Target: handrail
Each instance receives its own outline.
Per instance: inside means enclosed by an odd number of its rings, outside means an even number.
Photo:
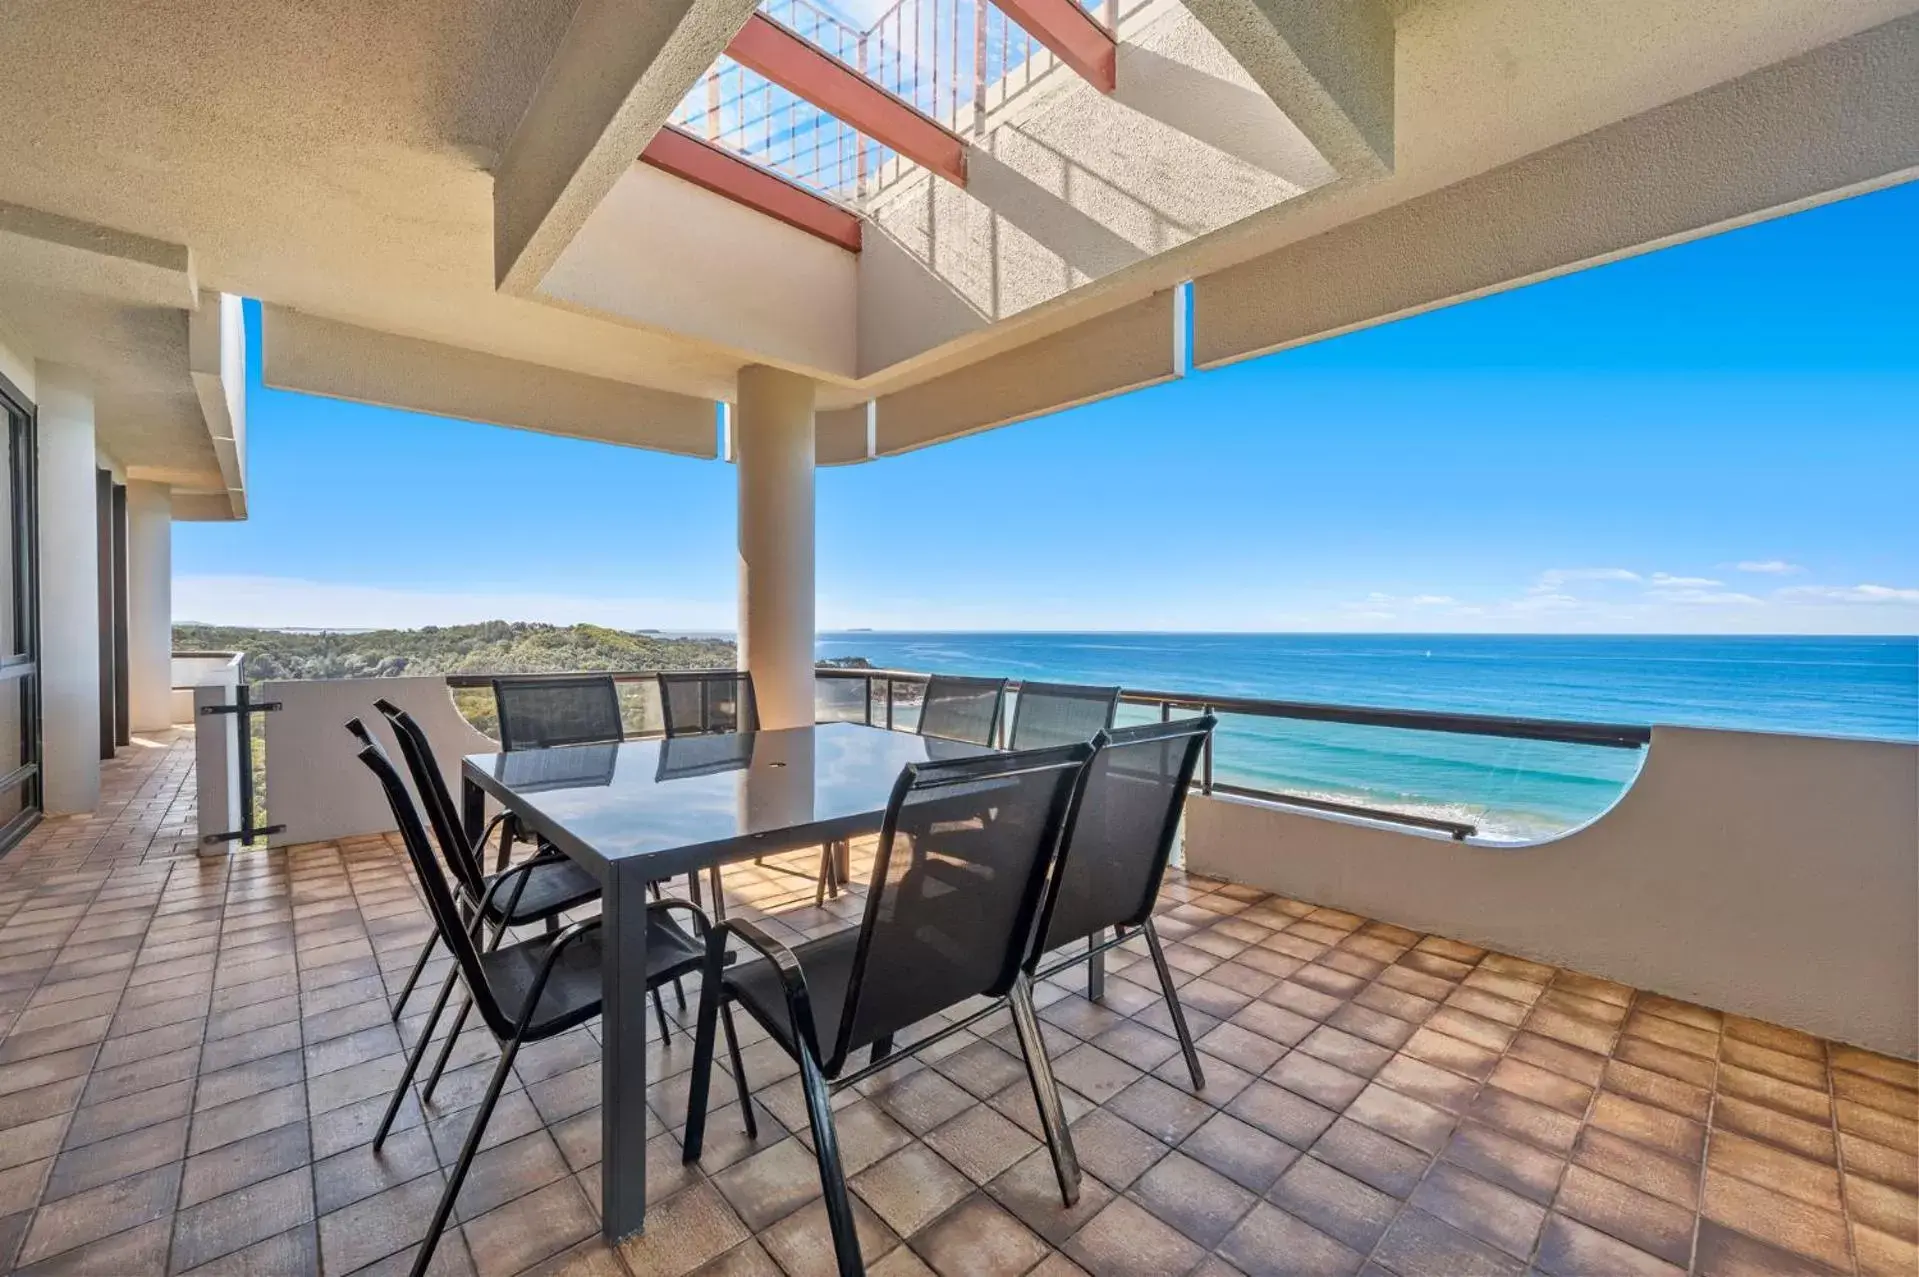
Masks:
[[[1651,742],[1650,726],[1306,702],[1122,688],[1122,703],[1158,708],[1162,719],[1170,718],[1174,709],[1469,735],[1638,750]],[[1213,737],[1207,737],[1196,787],[1204,794],[1219,793],[1439,832],[1461,841],[1478,833],[1478,826],[1470,823],[1214,780]],[[922,684],[932,676],[922,671],[816,665],[815,679],[865,682],[864,719],[870,725],[893,727],[895,683]],[[444,676],[450,688],[489,687],[495,675],[457,674]],[[619,682],[652,681],[660,671],[654,670],[584,671],[603,674]],[[875,723],[874,683],[882,685],[884,699],[880,722]],[[511,675],[516,678],[576,678],[580,672]],[[1023,684],[1009,679],[1007,689],[1016,694]]]
[[[1122,703],[1303,720],[1634,749],[1647,745],[1652,737],[1649,726],[1421,710],[1411,710],[1137,689],[1122,689]],[[821,666],[815,676],[831,678],[884,678],[902,681],[923,681],[930,676],[922,672]],[[1008,691],[1017,691],[1019,682],[1009,680]]]

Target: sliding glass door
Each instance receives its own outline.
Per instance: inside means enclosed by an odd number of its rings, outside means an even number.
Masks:
[[[0,377],[0,664],[0,852],[10,847],[37,821],[41,808],[39,770],[40,726],[38,669],[35,423],[31,405],[6,378]]]

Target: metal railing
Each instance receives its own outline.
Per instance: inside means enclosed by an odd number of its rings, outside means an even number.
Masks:
[[[760,11],[885,90],[959,134],[983,133],[988,112],[1017,97],[1057,64],[1052,53],[986,0],[897,0],[864,30],[815,0],[762,0]],[[889,148],[723,55],[692,88],[671,117],[673,123],[818,192],[844,201],[865,197],[911,169]],[[1104,27],[1116,33],[1121,14],[1121,0],[1079,0]],[[1144,0],[1127,0],[1127,12]]]
[[[1163,722],[1176,712],[1209,713],[1434,732],[1494,738],[1636,750],[1650,743],[1650,726],[1289,701],[1138,689],[1121,689],[1121,704],[1157,709]],[[1473,823],[1223,781],[1215,779],[1215,735],[1206,741],[1196,787],[1205,794],[1221,793],[1307,809],[1389,822],[1443,833],[1461,841],[1479,832]],[[896,685],[923,686],[930,675],[916,671],[822,667],[816,670],[816,679],[865,681],[866,722],[891,729],[895,726]],[[1016,696],[1021,685],[1017,680],[1008,682],[1007,691]],[[874,711],[876,682],[879,686],[879,712]],[[1002,716],[1002,741],[1010,726]]]
[[[1156,710],[1163,721],[1178,712],[1223,714],[1627,750],[1643,749],[1652,739],[1650,726],[1425,710],[1397,709],[1141,689],[1122,689],[1121,704]],[[1461,841],[1480,832],[1475,823],[1219,780],[1215,776],[1215,737],[1208,737],[1195,786],[1206,795],[1217,793],[1436,831]],[[899,708],[914,706],[930,674],[918,671],[820,666],[815,669],[816,683],[861,683],[864,691],[859,705],[842,707],[872,726],[896,729]],[[446,682],[452,688],[490,688],[491,675],[447,675]],[[601,671],[619,683],[652,681],[659,671]],[[1007,691],[1017,697],[1021,683],[1009,680]],[[1000,731],[1002,745],[1010,726],[1003,715]],[[546,677],[577,677],[558,673]]]

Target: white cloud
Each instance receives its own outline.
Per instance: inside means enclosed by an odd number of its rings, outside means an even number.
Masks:
[[[1753,560],[1741,561],[1731,565],[1738,571],[1749,573],[1771,575],[1790,575],[1805,571],[1802,566],[1785,561],[1784,560]]]
[[[1661,601],[1689,605],[1763,605],[1763,600],[1747,593],[1696,588],[1676,588],[1651,591],[1652,595]]]
[[[1373,591],[1366,596],[1365,605],[1380,606],[1410,606],[1417,607],[1457,605],[1458,600],[1450,596],[1426,593],[1407,596],[1396,596],[1385,592]]]
[[[1541,573],[1537,583],[1532,589],[1537,593],[1554,593],[1562,586],[1572,582],[1637,582],[1643,579],[1640,574],[1628,569],[1612,567],[1594,568],[1553,568]]]
[[[730,605],[709,600],[573,595],[502,590],[436,591],[258,576],[182,575],[173,581],[173,608],[176,621],[274,628],[322,629],[413,628],[429,625],[450,625],[498,619],[569,624],[585,622],[625,629],[732,631],[738,620]]]
[[[1680,588],[1704,589],[1721,586],[1723,582],[1715,579],[1700,577],[1676,576],[1661,572],[1652,574],[1651,583],[1655,589],[1671,589]]]
[[[1853,604],[1919,603],[1919,589],[1893,587],[1869,583],[1853,586],[1814,585],[1791,587],[1778,591],[1780,597],[1787,598]]]

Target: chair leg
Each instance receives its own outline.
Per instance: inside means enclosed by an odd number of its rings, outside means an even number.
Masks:
[[[663,1043],[669,1042],[671,1037],[667,1018],[659,991],[657,987],[651,991],[651,997],[656,1014],[657,1021]]]
[[[1087,998],[1095,1003],[1103,1001],[1105,990],[1105,953],[1097,947],[1106,939],[1106,930],[1102,928],[1095,931],[1088,939],[1089,951],[1087,978]]]
[[[429,1102],[445,1069],[472,1006],[471,998],[463,998],[447,1038],[423,1087],[421,1099],[423,1103]]]
[[[743,1061],[729,1004],[722,1000],[720,1007],[721,1025],[725,1036],[739,1100],[742,1107],[745,1129],[749,1139],[757,1139],[758,1132],[756,1118],[752,1109],[748,1084],[745,1075]]]
[[[1150,918],[1144,922],[1143,930],[1175,1031],[1195,1090],[1203,1090],[1205,1085],[1203,1070],[1184,1015],[1156,928]]]
[[[1009,995],[1009,1001],[1029,1080],[1055,1170],[1064,1205],[1071,1209],[1080,1197],[1081,1173],[1027,981],[1025,975],[1017,977]]]
[[[877,1064],[891,1054],[893,1050],[893,1036],[889,1034],[875,1040],[872,1044],[869,1055],[869,1065]]]
[[[837,888],[834,882],[834,873],[831,846],[823,844],[817,881],[815,900],[815,907],[823,906],[830,888],[837,897]]]
[[[433,1252],[452,1212],[454,1204],[483,1138],[486,1125],[503,1089],[519,1047],[518,1038],[510,1038],[502,1044],[501,1056],[488,1088],[475,1113],[460,1155],[450,1175],[411,1271],[411,1277],[423,1277],[428,1270]]]
[[[681,977],[675,976],[672,982],[676,997],[677,1008],[683,1012],[687,1005],[682,984]]]
[[[716,1022],[725,995],[721,985],[721,971],[724,958],[723,948],[716,954],[709,945],[708,959],[704,968],[695,1028],[694,1055],[688,1083],[688,1116],[682,1139],[684,1163],[694,1163],[701,1157],[709,1093]]]
[[[832,1115],[830,1091],[809,1044],[801,1042],[798,1050],[801,1079],[837,1262],[837,1270],[841,1277],[863,1277],[864,1270],[854,1216],[844,1177]]]
[[[510,813],[500,824],[500,844],[496,864],[496,873],[505,871],[509,863],[511,849],[516,837],[516,820]],[[481,848],[478,853],[483,857],[485,848]]]
[[[431,954],[438,943],[438,932],[436,928],[428,937],[403,987],[393,1008],[391,1018],[397,1024],[402,1016],[404,1008],[427,964]]]
[[[433,1030],[452,992],[457,976],[457,970],[450,970],[410,1053],[402,1075],[395,1088],[372,1142],[376,1151],[382,1146],[424,1055]]]
[[[725,900],[720,869],[716,864],[708,868],[709,887],[712,900],[711,916],[715,921],[724,922],[726,918]]]

